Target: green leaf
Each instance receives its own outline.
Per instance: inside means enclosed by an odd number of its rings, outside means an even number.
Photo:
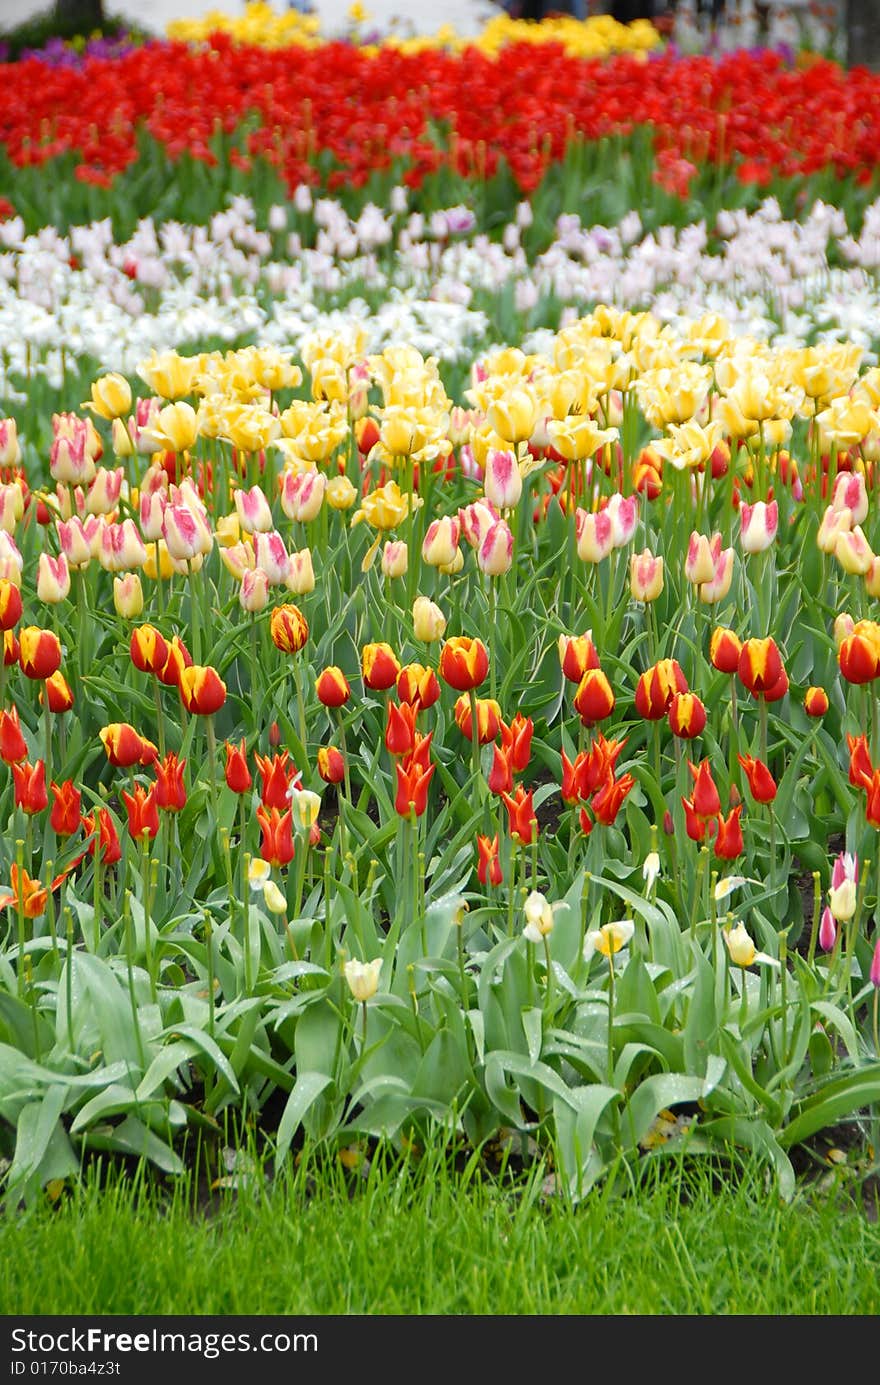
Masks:
[[[307,1071],[299,1074],[285,1106],[278,1129],[276,1144],[275,1164],[277,1170],[287,1153],[293,1137],[309,1109],[330,1083],[332,1079],[329,1074],[323,1072]]]

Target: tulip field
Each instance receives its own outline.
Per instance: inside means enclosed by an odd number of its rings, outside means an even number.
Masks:
[[[540,44],[509,22],[481,45],[322,44],[297,20],[263,35],[257,10],[248,33],[196,33],[62,62],[19,60],[0,93],[0,628],[0,1155],[7,1203],[57,1200],[97,1158],[140,1159],[166,1177],[246,1133],[280,1171],[306,1146],[342,1151],[351,1166],[380,1140],[405,1153],[440,1143],[465,1159],[544,1158],[554,1192],[576,1204],[619,1168],[749,1152],[790,1199],[805,1152],[844,1142],[863,1173],[875,1172],[880,1139],[880,197],[877,77],[810,56],[757,52],[687,58],[664,49],[651,26],[565,25]]]

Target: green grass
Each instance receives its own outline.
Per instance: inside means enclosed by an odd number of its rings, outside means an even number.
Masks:
[[[0,1311],[4,1314],[319,1314],[342,1313],[457,1314],[874,1314],[880,1307],[880,1231],[858,1202],[833,1193],[803,1192],[784,1206],[759,1168],[720,1180],[707,1168],[665,1167],[635,1192],[599,1188],[578,1208],[541,1195],[543,1172],[516,1185],[464,1179],[430,1157],[419,1167],[374,1163],[364,1178],[313,1166],[274,1186],[260,1184],[195,1208],[191,1182],[170,1195],[114,1175],[101,1189],[94,1178],[60,1205],[7,1216],[0,1226]]]

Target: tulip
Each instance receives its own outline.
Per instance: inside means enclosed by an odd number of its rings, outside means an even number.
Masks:
[[[15,420],[11,418],[0,419],[0,467],[11,468],[19,466],[21,462],[21,450],[17,435],[17,425]]]
[[[458,691],[466,691],[478,687],[487,676],[489,663],[487,649],[481,640],[462,636],[455,636],[447,640],[441,653],[439,667],[440,675],[447,684]]]
[[[22,610],[22,601],[19,589],[15,583],[5,578],[0,578],[0,630],[11,631],[21,618]]]
[[[194,445],[199,432],[199,420],[193,407],[184,401],[167,404],[155,415],[149,427],[141,430],[147,439],[163,450],[180,454],[187,451]]]
[[[676,693],[671,699],[667,713],[669,725],[673,735],[686,739],[692,739],[702,734],[706,724],[706,713],[704,705],[697,695],[690,692]]]
[[[588,932],[585,937],[582,951],[584,960],[590,961],[595,952],[609,959],[623,949],[632,939],[634,932],[634,923],[630,920],[619,920],[603,924],[599,929]]]
[[[381,569],[384,575],[390,578],[396,578],[404,576],[408,569],[408,549],[405,542],[398,540],[388,540],[384,546],[381,559]]]
[[[604,784],[590,801],[590,807],[597,821],[607,826],[613,825],[624,800],[635,785],[635,778],[628,773],[616,778],[610,771]]]
[[[694,531],[690,537],[684,570],[686,579],[693,585],[711,582],[715,575],[715,561],[709,539],[705,535],[701,535]]]
[[[418,818],[426,811],[428,789],[436,767],[433,763],[424,768],[413,751],[408,757],[395,763],[397,779],[397,792],[395,802],[396,812],[403,817],[409,817],[413,810]]]
[[[326,501],[330,508],[337,512],[349,510],[355,504],[358,493],[356,488],[346,475],[336,475],[328,481],[325,490]]]
[[[319,795],[309,790],[304,790],[299,787],[298,782],[293,782],[288,790],[288,796],[291,806],[291,814],[293,823],[301,832],[310,832],[317,824],[320,811],[321,800]]]
[[[141,615],[144,605],[144,599],[141,581],[138,573],[128,573],[123,577],[115,577],[113,587],[114,608],[119,616],[124,619],[134,619]]]
[[[521,498],[523,485],[522,477],[513,451],[490,449],[487,456],[484,474],[484,489],[487,502],[501,510],[514,508]]]
[[[728,949],[730,960],[734,965],[744,968],[751,966],[757,961],[769,962],[776,966],[775,960],[757,951],[752,940],[747,931],[744,924],[740,922],[733,927],[724,929],[723,936]]]
[[[488,786],[492,794],[512,793],[514,785],[512,768],[509,755],[503,748],[495,745],[493,749],[493,763],[488,776]]]
[[[490,527],[477,551],[477,563],[482,572],[491,577],[501,576],[508,572],[512,565],[513,535],[505,521],[499,520]]]
[[[875,559],[875,556],[861,528],[857,527],[851,531],[838,534],[834,549],[836,559],[847,574],[864,576],[868,574]]]
[[[140,785],[135,785],[133,795],[124,790],[121,795],[127,811],[129,832],[134,840],[154,839],[159,832],[159,820],[155,785],[146,790]]]
[[[53,804],[50,814],[50,826],[59,837],[67,837],[78,831],[81,819],[81,793],[75,786],[72,780],[66,780],[60,785],[53,780],[50,787],[53,798]]]
[[[20,486],[16,484],[0,484],[0,528],[11,535],[15,532],[16,527],[23,515],[24,508],[22,491]]]
[[[343,755],[336,747],[320,747],[317,754],[317,766],[319,775],[324,782],[335,785],[343,781],[345,770]]]
[[[306,595],[315,589],[315,579],[310,548],[306,548],[290,554],[289,558],[286,585],[291,592],[298,595]]]
[[[318,699],[324,706],[332,708],[339,708],[349,699],[351,690],[347,680],[341,670],[335,666],[331,666],[324,669],[315,682],[315,688]]]
[[[248,767],[245,748],[245,742],[244,737],[238,745],[225,741],[225,779],[228,787],[235,793],[241,795],[247,792],[251,786],[252,780]]]
[[[77,515],[66,521],[58,520],[56,527],[61,552],[67,560],[69,569],[81,570],[88,566],[92,556],[90,542],[82,520]]]
[[[29,625],[19,632],[19,661],[23,672],[28,678],[44,681],[48,678],[60,667],[62,655],[60,642],[54,632]]]
[[[502,724],[501,708],[495,699],[475,699],[477,714],[477,732],[479,744],[484,745],[496,740]],[[468,694],[462,694],[456,701],[454,711],[455,721],[466,740],[473,740],[473,727],[470,700]]]
[[[131,410],[132,396],[131,389],[126,379],[118,373],[108,373],[91,384],[91,400],[81,407],[90,409],[99,416],[108,421],[120,418]]]
[[[578,509],[576,513],[577,547],[578,556],[584,561],[596,564],[607,558],[614,548],[614,530],[612,520],[607,510],[592,513]]]
[[[838,510],[829,505],[825,511],[817,532],[817,545],[823,553],[834,553],[836,549],[838,538],[848,533],[852,527],[853,521],[851,512],[847,509]]]
[[[841,472],[836,479],[833,491],[831,509],[837,513],[848,509],[853,525],[861,525],[868,516],[869,506],[867,490],[864,476],[857,472]]]
[[[755,697],[765,695],[777,685],[784,671],[778,647],[771,637],[761,639],[755,638],[744,641],[740,656],[738,670],[740,681]]]
[[[168,503],[164,508],[162,516],[162,536],[166,544],[170,557],[182,562],[190,562],[198,556],[209,552],[213,543],[213,537],[202,515],[190,505]]]
[[[687,680],[677,660],[664,658],[640,675],[636,689],[634,704],[636,714],[648,720],[659,720],[666,716],[673,697],[678,693],[686,693],[688,689]]]
[[[130,768],[136,765],[149,765],[158,757],[158,749],[153,743],[140,735],[129,723],[111,723],[101,729],[99,735],[109,762],[116,767]]]
[[[50,712],[54,714],[62,714],[72,709],[74,702],[72,690],[60,671],[56,671],[45,681],[44,692],[40,694],[41,701],[45,695]]]
[[[579,800],[588,796],[583,790],[582,775],[587,759],[586,751],[579,753],[573,763],[568,758],[563,748],[561,755],[562,774],[561,795],[564,801],[570,805],[576,805]]]
[[[45,762],[40,758],[34,765],[27,761],[12,764],[15,806],[32,816],[44,810],[48,805],[48,798],[45,780]]]
[[[0,529],[0,580],[6,580],[19,587],[23,568],[23,558],[13,538],[4,531]]]
[[[63,553],[57,559],[45,552],[40,554],[38,565],[37,586],[37,596],[39,600],[48,604],[57,604],[65,600],[70,592],[70,575],[66,558]]]
[[[269,598],[269,582],[267,574],[259,567],[243,573],[239,593],[239,604],[244,611],[250,614],[255,614],[265,609]]]
[[[275,530],[267,533],[260,532],[254,535],[254,556],[255,566],[265,571],[270,586],[278,586],[287,582],[290,571],[290,557],[280,535]]]
[[[382,958],[377,958],[365,964],[353,959],[345,963],[343,970],[346,982],[355,1001],[364,1004],[377,993],[382,964]]]
[[[259,485],[255,485],[248,490],[237,489],[233,495],[238,520],[242,530],[247,533],[266,532],[273,528],[272,514],[267,499]]]
[[[262,832],[260,853],[263,860],[276,867],[287,865],[294,858],[294,846],[292,832],[292,815],[289,807],[283,812],[276,807],[268,808],[262,804],[257,807],[256,816]]]
[[[526,793],[522,785],[518,785],[513,796],[505,791],[500,795],[508,813],[509,827],[510,834],[514,841],[521,845],[529,845],[538,834],[538,824],[533,805],[533,790]]]
[[[715,841],[714,853],[717,858],[724,859],[733,859],[741,854],[744,849],[744,843],[740,820],[742,809],[742,804],[737,804],[729,813],[726,818],[719,815],[718,820],[718,828]]]
[[[716,626],[711,633],[709,655],[712,666],[719,671],[731,675],[737,673],[742,646],[741,642],[733,631],[724,627]]]
[[[48,890],[40,884],[39,879],[32,879],[24,868],[20,876],[17,863],[12,863],[10,870],[12,894],[0,896],[0,909],[14,903],[21,911],[25,918],[34,919],[40,916],[45,910],[48,899]]]
[[[698,595],[701,602],[705,604],[716,604],[723,600],[729,593],[732,582],[735,555],[733,548],[721,549],[719,536],[714,554],[715,562],[715,568],[712,580],[702,583],[698,588]]]
[[[632,555],[630,559],[630,591],[634,600],[646,603],[656,600],[662,592],[664,584],[664,566],[663,557],[654,557],[646,547],[640,555]]]
[[[524,937],[530,942],[537,944],[541,943],[552,931],[554,924],[554,910],[543,894],[537,890],[533,890],[524,901],[523,908],[526,919],[526,924],[523,931]]]
[[[306,644],[309,634],[308,622],[298,608],[290,602],[277,607],[273,610],[270,619],[270,633],[274,644],[281,652],[292,654],[299,652]]]
[[[394,685],[401,670],[400,664],[388,643],[372,643],[363,647],[361,655],[362,676],[365,687],[379,691],[387,690]]]
[[[0,758],[9,765],[28,759],[28,747],[21,730],[18,709],[14,704],[10,711],[0,710]]]
[[[818,938],[819,944],[823,951],[830,952],[834,949],[837,939],[837,926],[830,907],[826,906],[821,915]]]
[[[168,659],[169,647],[165,639],[155,627],[149,624],[144,624],[133,629],[130,637],[129,650],[131,659],[136,668],[143,672],[157,674],[165,665]]]
[[[509,445],[529,440],[535,425],[536,411],[535,400],[531,393],[523,388],[515,388],[505,392],[503,396],[492,403],[487,412],[487,421],[490,428]]]
[[[742,504],[740,508],[741,542],[744,552],[753,554],[765,551],[771,547],[778,531],[778,503],[774,500],[768,504],[760,500],[752,505]]]
[[[444,516],[435,520],[428,526],[422,546],[422,558],[429,565],[438,567],[451,564],[457,551],[462,525],[457,517]]]
[[[286,516],[295,522],[306,523],[313,521],[319,513],[324,497],[327,481],[325,474],[316,470],[297,473],[285,472],[283,477],[281,493],[281,506]]]
[[[103,807],[98,810],[98,839],[102,864],[107,867],[121,860],[122,851],[118,836],[111,816],[107,808]],[[96,830],[94,823],[94,813],[83,816],[82,825],[85,833],[90,839],[87,849],[90,855],[94,855],[95,845],[94,835]]]
[[[615,705],[614,695],[606,676],[601,669],[589,669],[584,673],[573,700],[573,705],[585,726],[591,726],[610,715]]]
[[[493,838],[477,835],[478,861],[477,873],[480,883],[484,886],[490,884],[494,886],[500,885],[503,880],[502,868],[499,858],[499,837],[497,832]]]
[[[714,782],[708,760],[704,760],[697,767],[689,761],[689,768],[694,781],[694,789],[692,802],[693,810],[700,818],[707,819],[717,817],[721,812],[721,803],[717,788]]]
[[[289,791],[292,784],[299,783],[301,777],[297,771],[287,768],[290,757],[289,752],[285,750],[280,754],[275,754],[271,759],[258,754],[254,757],[261,776],[261,799],[264,807],[283,809],[289,805]]]
[[[186,760],[179,761],[175,752],[169,752],[164,758],[155,764],[156,776],[155,794],[158,807],[167,811],[176,812],[183,809],[187,800],[186,791],[183,778]]]
[[[643,864],[642,871],[643,878],[645,882],[646,891],[650,892],[653,888],[660,873],[660,858],[657,850],[652,850],[647,855]],[[653,840],[656,840],[656,829],[652,829],[654,836]]]
[[[852,633],[842,639],[838,649],[838,660],[841,673],[846,680],[855,684],[864,684],[880,676],[880,628],[873,621],[859,621],[853,628]]]
[[[867,788],[874,774],[874,770],[869,751],[867,736],[863,734],[857,737],[847,734],[847,741],[850,757],[848,777],[850,784],[858,788]]]
[[[763,803],[770,803],[777,797],[777,785],[766,764],[762,761],[749,755],[744,756],[740,754],[737,758],[746,775],[751,793],[756,802]]]
[[[488,531],[501,516],[492,505],[481,501],[477,501],[459,511],[463,535],[472,548],[477,549],[482,543]]]
[[[509,726],[501,721],[502,746],[509,756],[514,773],[521,773],[527,768],[531,755],[531,743],[534,730],[533,718],[526,718],[518,711]]]
[[[120,524],[110,524],[105,521],[100,532],[100,550],[97,558],[104,569],[111,572],[120,572],[134,568],[140,568],[145,565],[147,554],[143,541],[132,519],[126,519]]]
[[[112,470],[104,468],[98,469],[86,495],[85,508],[88,515],[112,515],[120,499],[124,478],[124,469],[120,467]]]
[[[401,702],[413,705],[417,711],[426,710],[440,699],[440,686],[434,670],[417,663],[411,663],[400,669],[396,681],[396,690]]]
[[[442,638],[446,628],[447,622],[443,613],[437,605],[424,596],[418,596],[415,600],[413,606],[413,624],[415,638],[426,643],[434,642]]]
[[[12,630],[7,630],[3,632],[3,662],[5,667],[19,664],[20,652],[20,646],[17,638]]]
[[[840,852],[834,864],[829,892],[829,906],[836,923],[847,922],[854,916],[857,902],[858,870],[858,857],[854,854]]]
[[[563,675],[567,680],[579,684],[588,670],[599,668],[599,658],[592,640],[591,631],[582,636],[559,635],[558,645],[560,664]]]
[[[387,722],[384,740],[386,748],[390,754],[403,756],[409,754],[415,746],[417,709],[408,703],[398,705],[389,699],[387,711]]]
[[[181,671],[178,683],[181,700],[186,711],[194,714],[210,716],[222,707],[226,699],[226,685],[213,667],[192,664]]]

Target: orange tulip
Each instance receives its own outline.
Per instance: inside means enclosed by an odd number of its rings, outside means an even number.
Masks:
[[[54,632],[30,625],[19,632],[19,660],[22,670],[27,677],[36,680],[46,680],[60,667],[62,656],[60,641]]]
[[[137,764],[148,765],[158,757],[158,749],[154,744],[140,735],[129,723],[111,723],[100,731],[99,735],[110,763],[116,767],[129,768]]]
[[[211,715],[222,707],[226,699],[226,685],[212,666],[193,665],[183,669],[180,675],[179,688],[182,703],[188,712],[199,715]]]
[[[489,663],[487,649],[481,640],[463,636],[454,636],[447,640],[441,653],[439,667],[440,675],[447,684],[459,692],[466,692],[479,686],[487,676]]]
[[[777,686],[784,671],[779,650],[772,637],[747,639],[744,643],[740,655],[738,670],[740,681],[755,696],[765,695]]]
[[[400,663],[388,643],[373,643],[365,645],[361,654],[362,677],[365,686],[375,691],[385,691],[394,685],[401,668]]]
[[[349,699],[351,691],[347,680],[341,670],[335,666],[331,666],[324,669],[316,681],[315,688],[318,699],[325,707],[336,708],[341,706]]]
[[[600,669],[596,668],[587,670],[582,677],[573,701],[573,705],[585,726],[591,726],[610,715],[615,705],[615,698],[605,673]]]

